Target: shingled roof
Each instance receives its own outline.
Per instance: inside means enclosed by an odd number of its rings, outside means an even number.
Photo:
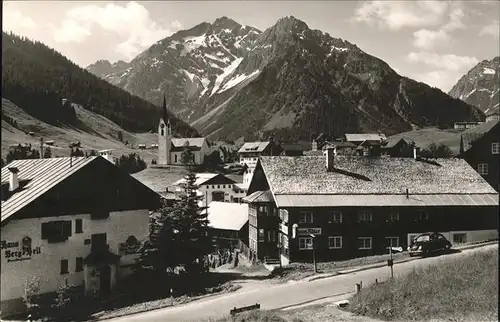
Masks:
[[[61,158],[39,159],[15,160],[1,170],[1,179],[2,185],[9,182],[10,172],[8,168],[16,168],[19,170],[18,175],[18,181],[29,181],[25,186],[1,204],[1,221],[3,221],[24,207],[73,174],[99,157],[95,156],[93,157],[72,157],[70,168],[70,157]]]
[[[270,143],[269,141],[264,141],[266,142],[248,142],[243,145],[238,151],[238,153],[259,153],[264,151]]]
[[[335,170],[328,173],[325,168],[325,157],[312,156],[290,157],[262,157],[259,161],[278,207],[290,206],[294,207],[361,206],[373,206],[470,205],[480,205],[498,206],[498,193],[473,169],[463,159],[437,159],[432,161],[418,160],[411,158],[372,158],[340,155],[335,157]]]
[[[438,159],[433,162],[416,160],[412,158],[372,158],[344,155],[335,157],[335,171],[327,172],[325,168],[325,157],[308,156],[294,157],[261,157],[260,161],[270,186],[274,194],[404,194],[407,188],[412,194],[473,193],[497,193],[476,171],[468,165],[466,161],[461,159]]]

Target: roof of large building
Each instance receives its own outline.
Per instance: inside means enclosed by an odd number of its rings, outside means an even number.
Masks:
[[[347,134],[346,132],[345,136],[347,141],[361,142],[364,141],[379,141],[387,139],[385,138],[387,137],[383,134],[375,133],[355,133]]]
[[[207,208],[208,214],[209,226],[216,229],[237,231],[241,230],[248,220],[248,204],[242,203],[243,204],[237,203],[215,202],[215,201],[210,203],[208,209]]]
[[[132,178],[133,177],[151,189],[156,192],[165,192],[167,188],[173,191],[174,183],[181,179],[185,177],[188,172],[184,167],[179,166],[159,167],[155,167],[151,166],[137,173],[132,174]]]
[[[412,194],[489,193],[497,193],[473,168],[471,168],[464,159],[437,159],[432,161],[418,160],[411,158],[373,158],[341,155],[334,158],[335,170],[328,173],[325,168],[325,157],[306,156],[298,157],[261,157],[260,161],[271,188],[274,194],[404,194],[407,188]]]
[[[230,182],[234,183],[234,180],[233,180],[222,174],[212,173],[197,173],[196,176],[196,180],[194,184],[197,186],[204,185],[202,184],[207,184],[208,182],[216,177],[221,176],[222,178],[225,177],[228,182]],[[187,179],[183,178],[174,183],[174,186],[180,185],[185,183]]]
[[[334,158],[335,170],[330,172],[326,171],[324,156],[280,157],[261,157],[260,162],[276,203],[278,207],[317,207],[350,206],[444,206],[452,205],[477,206],[498,206],[498,193],[473,169],[463,159],[416,160],[412,158],[373,158],[341,155]],[[250,199],[254,193],[244,199]]]
[[[238,151],[238,153],[253,153],[258,152],[256,153],[262,152],[265,150],[270,143],[270,141],[267,141],[263,142],[248,142],[243,145]]]
[[[187,141],[189,143],[188,145],[190,146],[197,147],[201,148],[204,143],[207,140],[203,137],[198,137],[200,138],[172,138],[171,141],[174,147],[184,147]]]
[[[5,201],[2,201],[1,207],[2,211],[1,216],[1,221],[3,221],[45,193],[58,184],[90,163],[99,157],[97,156],[91,157],[73,157],[70,162],[70,157],[56,158],[17,160],[13,161],[7,166],[3,167],[1,171],[1,181],[3,185],[9,183],[10,173],[9,168],[16,168],[19,170],[18,175],[19,182],[28,181],[27,184]]]
[[[500,120],[490,120],[492,121],[485,122],[479,125],[472,128],[468,129],[461,133],[463,141],[464,152],[468,150],[472,147],[472,143],[482,137],[496,126],[498,125],[499,121]]]

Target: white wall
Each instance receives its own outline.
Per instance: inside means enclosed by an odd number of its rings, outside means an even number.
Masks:
[[[498,239],[498,230],[472,230],[470,231],[458,231],[440,232],[447,240],[454,244],[453,239],[453,234],[457,234],[466,233],[466,243],[485,241],[487,240]],[[409,246],[411,244],[411,240],[422,233],[410,233],[407,237],[407,242]]]
[[[61,216],[16,220],[9,221],[1,230],[1,240],[9,242],[19,242],[20,247],[1,250],[1,289],[2,301],[20,298],[24,295],[26,278],[38,277],[41,282],[39,294],[55,291],[67,277],[69,285],[79,285],[84,283],[84,272],[75,272],[76,257],[85,257],[90,254],[91,245],[84,245],[84,239],[90,239],[92,234],[107,233],[107,241],[111,252],[119,255],[119,244],[125,242],[130,235],[135,236],[140,242],[148,237],[149,210],[134,210],[136,211],[111,212],[109,218],[101,220],[91,220],[89,215]],[[72,234],[67,241],[56,243],[49,243],[41,238],[41,224],[57,220],[72,220]],[[41,246],[41,254],[32,254],[31,259],[20,261],[8,262],[4,255],[6,250],[16,251],[21,249],[21,241],[26,235],[32,239],[32,249]],[[122,256],[119,265],[132,264],[136,254]],[[83,233],[75,234],[75,219],[83,219]],[[60,275],[61,259],[68,259],[68,274]]]

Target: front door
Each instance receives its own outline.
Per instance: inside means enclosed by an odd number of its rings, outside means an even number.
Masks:
[[[105,265],[101,267],[100,266],[99,272],[100,270],[99,283],[99,291],[100,295],[104,295],[109,294],[109,293],[111,289],[111,269],[109,265]]]

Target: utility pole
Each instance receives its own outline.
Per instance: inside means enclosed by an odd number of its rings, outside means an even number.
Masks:
[[[389,249],[390,257],[388,265],[390,266],[391,273],[391,277],[392,279],[394,278],[393,265],[393,259],[392,250],[392,246],[390,246]]]
[[[43,154],[44,156],[44,147],[43,149],[44,142],[44,138],[42,137],[40,137],[40,158],[42,159],[44,158]]]
[[[313,261],[314,269],[314,273],[317,273],[317,265],[315,255],[315,236],[314,234],[310,234],[310,236],[312,239],[312,249]]]

